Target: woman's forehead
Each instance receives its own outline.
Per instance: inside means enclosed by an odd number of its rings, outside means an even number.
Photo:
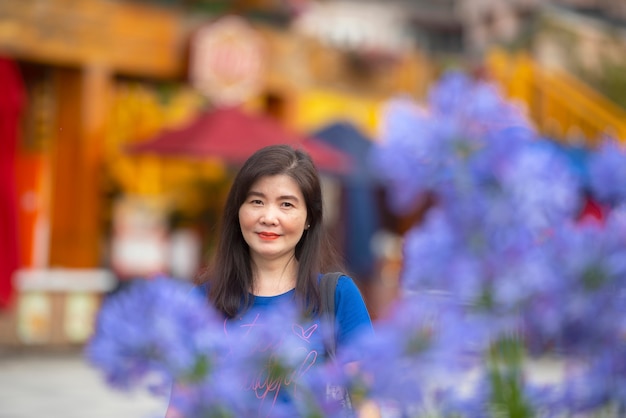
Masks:
[[[257,179],[251,186],[247,194],[253,193],[272,194],[272,195],[283,194],[294,195],[299,198],[304,198],[299,184],[290,176],[283,174],[273,175],[263,176]]]

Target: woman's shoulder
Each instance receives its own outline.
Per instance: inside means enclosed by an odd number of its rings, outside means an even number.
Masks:
[[[338,346],[343,345],[352,340],[361,332],[365,330],[372,331],[373,329],[370,315],[359,287],[350,275],[345,273],[333,274],[337,279],[334,295],[335,303],[335,315],[339,330],[337,334],[337,342]],[[328,279],[331,275],[321,275]]]
[[[350,299],[354,298],[361,299],[362,295],[360,289],[352,277],[346,274],[341,274],[338,279],[336,289],[336,298],[346,297]]]
[[[320,274],[317,281],[321,284],[322,280],[336,280],[335,294],[338,296],[345,293],[354,294],[355,292],[360,295],[360,291],[353,278],[349,274],[342,272],[332,272],[330,273]]]
[[[318,281],[330,279],[334,279],[336,277],[338,278],[338,282],[345,281],[353,281],[352,277],[346,272],[340,271],[337,271],[333,272],[319,273],[318,277]]]
[[[318,273],[318,281],[320,284],[322,280],[327,280],[336,278],[339,280],[337,281],[346,280],[352,280],[348,273],[346,273],[341,271],[338,271],[334,272]]]

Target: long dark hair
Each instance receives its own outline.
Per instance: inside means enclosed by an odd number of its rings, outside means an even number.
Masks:
[[[317,277],[319,273],[328,268],[341,269],[341,263],[325,231],[321,185],[317,170],[310,156],[305,152],[287,145],[273,145],[258,150],[246,161],[236,176],[229,192],[222,215],[220,237],[209,274],[210,280],[209,301],[228,318],[232,318],[249,307],[254,299],[249,290],[254,286],[249,248],[243,237],[239,222],[239,210],[253,184],[262,177],[282,174],[291,177],[298,185],[306,203],[308,228],[296,246],[295,254],[298,264],[295,293],[296,300],[301,304],[306,314],[312,314],[319,311],[320,303],[320,296]]]

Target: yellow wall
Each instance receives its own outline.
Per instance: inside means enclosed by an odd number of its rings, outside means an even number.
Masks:
[[[293,117],[293,125],[298,129],[304,132],[311,132],[337,120],[344,120],[352,123],[365,134],[374,140],[378,135],[378,129],[380,108],[383,100],[366,97],[361,97],[329,90],[313,89],[308,91],[301,91],[294,104],[296,110]]]

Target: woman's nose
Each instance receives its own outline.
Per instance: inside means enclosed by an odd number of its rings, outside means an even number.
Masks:
[[[277,224],[278,221],[275,209],[271,207],[267,207],[264,211],[261,217],[260,221],[264,224],[273,225]]]

